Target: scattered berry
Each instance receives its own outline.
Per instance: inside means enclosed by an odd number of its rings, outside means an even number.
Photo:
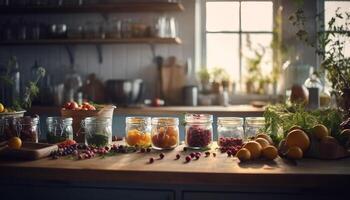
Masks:
[[[149,163],[153,163],[154,162],[154,158],[150,158],[149,161]]]
[[[147,148],[146,150],[147,152],[151,152],[151,148]]]
[[[147,152],[146,151],[146,149],[145,148],[141,148],[140,152],[143,153]]]
[[[185,162],[189,162],[193,159],[189,156],[186,156],[185,160],[187,161]]]
[[[193,152],[191,154],[190,152],[190,157],[193,158],[197,155],[195,154],[197,153]]]
[[[201,157],[197,155],[195,157],[196,161],[197,160]]]
[[[162,153],[159,155],[160,159],[162,159],[166,156]]]
[[[176,156],[176,160],[180,159],[181,156],[178,154]]]
[[[216,153],[213,153],[213,157],[216,157]]]
[[[206,152],[205,153],[206,157],[210,156],[210,152],[208,151]]]

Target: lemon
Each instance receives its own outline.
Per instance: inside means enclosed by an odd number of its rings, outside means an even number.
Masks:
[[[303,158],[303,153],[302,149],[296,146],[292,146],[294,147],[289,148],[286,155],[288,158],[296,160],[299,159]]]
[[[251,156],[251,154],[249,150],[245,148],[243,148],[239,150],[236,155],[239,160],[242,161],[246,161],[250,160]]]
[[[259,143],[263,149],[270,145],[270,144],[266,139],[262,138],[257,138],[255,141]]]
[[[320,140],[322,140],[324,138],[329,135],[329,131],[328,131],[327,127],[326,127],[323,125],[321,124],[317,124],[319,125],[315,125],[312,129],[312,132],[315,137]]]
[[[273,159],[277,158],[278,154],[278,152],[277,148],[271,145],[268,146],[262,150],[262,153],[263,157],[264,157],[269,160],[275,160]]]
[[[5,111],[5,108],[3,104],[1,102],[0,104],[0,113]]]
[[[261,145],[257,142],[253,141],[250,141],[248,142],[242,147],[248,149],[251,154],[251,159],[256,159],[260,157],[262,149]]]
[[[304,131],[297,129],[288,133],[287,137],[286,138],[286,143],[285,143],[288,148],[292,148],[290,147],[296,146],[298,147],[304,152],[309,148],[310,144],[310,140],[308,136]]]
[[[8,141],[8,147],[11,149],[20,149],[22,145],[22,142],[20,138],[18,137],[13,137],[9,140]]]

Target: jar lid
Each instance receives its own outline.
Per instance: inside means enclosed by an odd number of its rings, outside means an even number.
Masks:
[[[73,118],[59,117],[49,117],[46,119],[46,123],[61,123],[68,124],[72,124]]]
[[[138,117],[126,117],[125,122],[128,124],[147,124],[151,123],[151,117],[142,117],[136,116]]]
[[[213,115],[207,114],[186,114],[185,117],[185,122],[190,123],[212,123],[213,121]]]
[[[82,119],[82,123],[85,122],[85,123],[96,124],[111,123],[112,119],[109,117],[89,117],[85,118],[83,121]]]
[[[152,118],[152,125],[160,124],[169,125],[173,125],[177,126],[179,123],[179,119],[174,117],[154,117],[156,118]]]
[[[264,125],[265,123],[265,118],[263,117],[246,117],[245,120],[246,124],[259,125]]]
[[[237,117],[218,117],[217,120],[217,124],[226,125],[243,125],[243,118]]]
[[[37,125],[39,121],[39,117],[35,117],[25,116],[24,117],[16,118],[15,119],[19,121],[19,123],[23,125],[32,124]]]

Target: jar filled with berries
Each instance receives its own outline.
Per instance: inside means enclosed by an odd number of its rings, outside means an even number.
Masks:
[[[151,144],[151,118],[149,117],[127,117],[126,120],[126,135],[125,139],[127,144],[130,146],[137,147],[149,147]]]
[[[185,129],[186,133],[185,140],[187,147],[194,149],[198,149],[210,147],[212,143],[213,137],[213,129],[212,124],[213,120],[213,116],[208,114],[186,114],[185,117],[185,122],[186,124]]]
[[[179,122],[178,118],[168,117],[157,117],[152,119],[152,148],[159,150],[173,149],[178,146],[179,142]]]
[[[243,143],[244,135],[243,122],[243,118],[235,117],[218,117],[217,122],[218,143],[218,146],[222,148],[228,148],[232,147],[241,146]]]

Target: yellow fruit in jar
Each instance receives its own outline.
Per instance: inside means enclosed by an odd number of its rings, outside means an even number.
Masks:
[[[310,140],[307,134],[304,131],[297,129],[288,133],[288,134],[286,138],[286,146],[289,148],[296,146],[298,147],[304,152],[309,148],[310,144]]]
[[[236,155],[239,160],[242,161],[246,161],[250,160],[251,156],[251,154],[249,150],[245,148],[241,148],[237,153]]]
[[[261,155],[262,148],[260,144],[258,142],[254,141],[250,141],[248,142],[242,147],[248,149],[251,155],[251,159],[256,159],[260,157]]]
[[[142,135],[140,135],[138,130],[132,129],[133,130],[129,130],[127,134],[126,141],[128,145],[133,146],[137,145],[140,139],[140,136]]]
[[[325,125],[319,124],[317,125],[315,125],[312,129],[312,133],[317,139],[321,140],[329,135],[329,131],[328,131],[327,127],[323,126]]]
[[[270,145],[270,144],[266,139],[262,138],[257,138],[255,141],[259,143],[263,149]]]
[[[277,148],[271,145],[270,145],[266,147],[262,150],[262,153],[263,157],[264,157],[269,160],[275,160],[273,159],[277,158],[278,154],[278,152]]]
[[[269,143],[269,144],[273,145],[273,142],[270,136],[264,133],[260,133],[256,135],[256,140],[258,138],[262,138],[268,141]]]
[[[296,146],[292,146],[294,147],[290,147],[287,152],[286,155],[287,157],[291,159],[295,159],[295,160],[303,158],[303,152],[301,148]]]
[[[22,145],[22,142],[20,138],[18,137],[13,137],[9,140],[8,141],[8,147],[11,149],[20,149]]]
[[[169,138],[168,145],[171,147],[177,144],[177,136],[170,136]]]
[[[5,111],[5,109],[4,105],[0,103],[0,113]]]

